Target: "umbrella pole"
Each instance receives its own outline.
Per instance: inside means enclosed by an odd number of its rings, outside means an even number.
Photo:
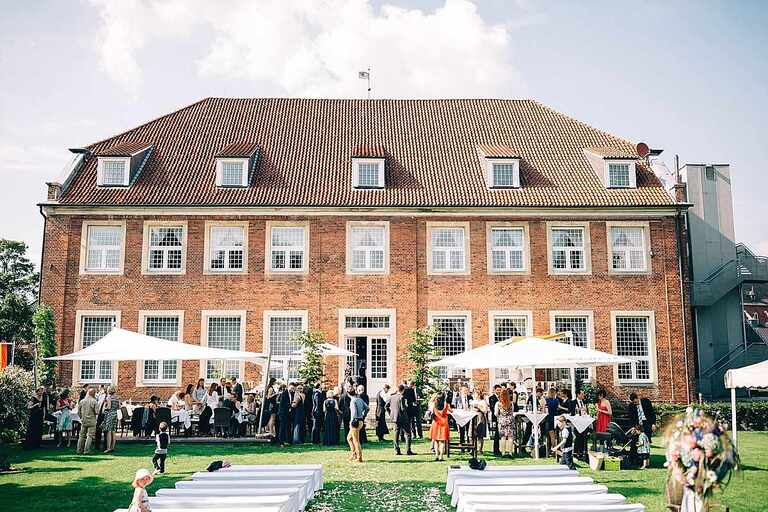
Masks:
[[[731,415],[733,438],[734,447],[738,448],[737,435],[737,427],[736,404],[736,387],[731,388]]]
[[[267,393],[267,387],[269,379],[269,374],[271,359],[271,345],[268,349],[267,355],[266,364],[264,368],[263,383],[263,389],[262,400],[259,417],[259,422],[257,430],[259,434],[263,433],[263,423],[264,411],[266,407]]]
[[[575,368],[571,367],[570,370],[571,391],[572,395],[571,394],[571,399],[574,400],[576,399],[576,383],[575,372]]]
[[[537,385],[535,372],[536,368],[531,366],[533,387],[532,392],[533,416],[534,426],[533,424],[534,444],[534,458],[539,460],[539,434],[538,411],[537,395],[536,393]]]

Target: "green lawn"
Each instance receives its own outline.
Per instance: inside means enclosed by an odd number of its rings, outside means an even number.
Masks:
[[[288,449],[243,445],[172,445],[167,466],[168,473],[157,479],[150,489],[151,495],[157,487],[171,487],[175,481],[186,478],[215,459],[224,458],[236,463],[320,463],[324,464],[325,490],[316,497],[309,510],[316,512],[347,511],[451,511],[447,496],[443,493],[447,465],[462,460],[459,456],[446,463],[431,462],[427,444],[416,444],[417,457],[394,456],[390,445],[372,443],[364,449],[365,463],[352,465],[346,462],[347,450],[319,448],[309,445]],[[108,512],[128,505],[131,494],[129,483],[135,470],[140,467],[151,467],[151,445],[123,445],[118,444],[117,453],[110,455],[77,456],[73,451],[48,449],[35,452],[13,451],[15,465],[25,469],[22,473],[0,475],[0,512],[40,510],[63,512]],[[768,433],[742,433],[740,437],[745,472],[734,479],[721,499],[735,512],[768,510]],[[580,472],[608,485],[610,490],[646,505],[648,512],[662,512],[664,508],[663,486],[666,472],[663,468],[663,452],[661,446],[654,446],[653,469],[646,470],[593,473],[582,467]],[[492,463],[532,463],[531,459],[495,461],[486,456]]]

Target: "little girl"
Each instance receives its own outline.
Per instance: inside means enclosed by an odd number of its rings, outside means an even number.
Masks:
[[[650,441],[648,437],[639,425],[634,428],[639,433],[637,441],[637,451],[638,457],[641,462],[641,469],[645,469],[649,467],[650,457]]]
[[[136,471],[134,481],[131,483],[134,488],[133,498],[129,508],[129,512],[151,512],[151,508],[149,504],[148,495],[145,487],[152,483],[153,478],[148,470],[143,468]]]

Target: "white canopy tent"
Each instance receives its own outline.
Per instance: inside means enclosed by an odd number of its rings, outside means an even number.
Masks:
[[[93,361],[129,361],[152,360],[239,360],[260,363],[265,359],[264,355],[256,352],[240,351],[212,348],[204,346],[166,340],[138,333],[115,327],[107,334],[99,340],[83,349],[69,354],[47,358],[48,360]]]
[[[490,344],[432,362],[429,366],[442,366],[467,369],[530,368],[533,378],[533,406],[535,419],[538,406],[535,393],[537,387],[535,369],[554,368],[570,368],[572,393],[575,397],[575,368],[604,366],[631,363],[630,359],[597,350],[576,346],[571,343],[562,343],[555,340],[565,338],[572,339],[572,332],[563,332],[541,337],[514,337],[494,344]],[[539,444],[539,430],[534,427],[535,447]],[[534,454],[538,459],[538,448]]]
[[[328,342],[323,342],[320,346],[320,352],[323,357],[342,356],[355,356],[356,354],[339,346],[333,344]],[[303,347],[293,352],[296,355],[303,356],[304,352],[304,348]]]
[[[740,368],[727,370],[724,376],[725,387],[731,389],[731,407],[733,439],[735,445],[737,445],[737,426],[736,403],[736,388],[768,388],[768,360],[756,364]]]

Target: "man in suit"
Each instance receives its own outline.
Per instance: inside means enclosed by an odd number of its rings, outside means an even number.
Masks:
[[[281,384],[278,393],[278,443],[284,446],[290,444],[292,437],[290,422],[291,408],[291,403],[292,401],[289,389],[283,384]]]
[[[464,385],[459,388],[459,392],[454,394],[453,402],[451,405],[453,409],[466,410],[470,409],[470,399],[468,386]],[[464,449],[463,446],[468,439],[468,424],[458,428],[459,430],[460,444],[462,445],[461,452],[464,453]]]
[[[349,393],[350,386],[347,382],[344,386],[343,391],[339,398],[339,406],[342,417],[342,422],[345,434],[345,438],[349,434],[350,430],[351,412],[350,407],[352,399]]]
[[[396,393],[391,395],[387,404],[386,408],[395,426],[394,447],[396,455],[401,455],[400,442],[401,437],[405,437],[407,451],[407,455],[415,455],[411,449],[412,434],[411,433],[411,420],[408,414],[408,405],[405,397],[405,393],[408,389],[404,384],[400,384]]]
[[[629,395],[630,402],[627,408],[627,412],[632,426],[640,425],[644,433],[651,439],[653,433],[656,429],[656,415],[655,410],[651,402],[648,398],[639,398],[637,394],[633,392]]]
[[[235,401],[243,401],[244,392],[242,384],[238,382],[237,377],[233,376],[231,379],[232,387],[231,386],[232,392],[235,396]]]
[[[493,432],[493,454],[500,457],[502,454],[500,450],[500,440],[498,430],[497,420],[495,412],[495,407],[499,400],[502,389],[501,385],[497,384],[493,386],[493,392],[488,399],[491,417],[491,424],[490,426]]]
[[[574,451],[574,455],[579,459],[586,460],[587,454],[587,439],[589,428],[580,433],[574,429],[575,434]],[[572,401],[574,410],[571,414],[574,415],[588,415],[588,407],[585,398],[585,392],[580,388],[577,392],[576,399]]]
[[[415,386],[405,380],[403,384],[404,388],[402,393],[403,399],[406,404],[406,410],[410,423],[410,432],[412,437],[417,436],[417,427],[416,423],[419,422],[419,418],[414,417],[417,413],[417,401],[415,389]]]
[[[312,396],[311,404],[312,408],[312,444],[321,444],[321,433],[322,425],[324,420],[323,415],[323,404],[326,399],[326,385],[318,383],[315,386]]]
[[[96,393],[96,388],[89,388],[85,397],[78,404],[77,410],[81,421],[81,427],[78,441],[77,450],[78,454],[90,453],[95,439],[96,428],[98,413],[98,403],[95,397]]]

